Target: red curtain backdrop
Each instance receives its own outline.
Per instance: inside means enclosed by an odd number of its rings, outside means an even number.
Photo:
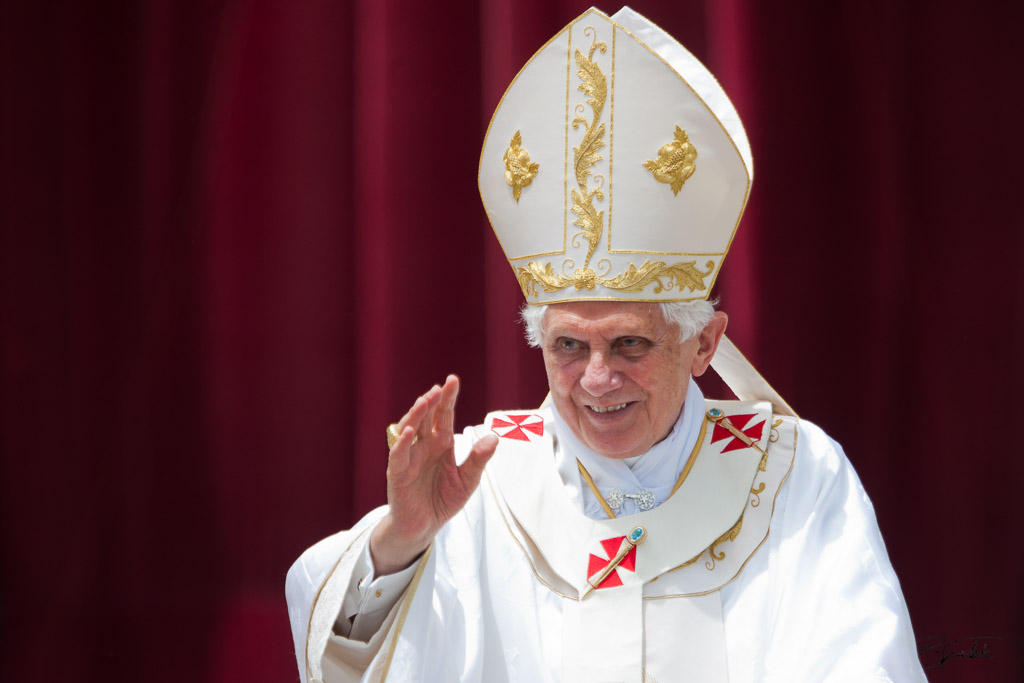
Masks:
[[[482,134],[503,90],[528,56],[588,5],[570,0],[412,1],[125,0],[105,3],[7,2],[0,10],[0,430],[0,621],[2,681],[287,681],[297,679],[283,596],[284,572],[302,550],[385,500],[385,429],[421,392],[453,371],[465,379],[458,422],[475,423],[490,409],[534,406],[546,392],[540,354],[525,347],[515,320],[521,296],[479,204],[475,179]],[[680,39],[717,74],[747,123],[757,169],[752,198],[718,287],[733,337],[793,407],[842,442],[871,495],[921,643],[985,636],[989,657],[949,660],[928,670],[932,681],[1024,681],[1024,578],[1020,393],[1024,383],[1024,224],[1021,138],[1024,2],[962,2],[688,0],[673,3],[636,0],[633,6]]]

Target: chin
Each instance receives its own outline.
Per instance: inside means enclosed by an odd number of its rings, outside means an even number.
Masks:
[[[648,445],[647,449],[640,446],[624,444],[603,442],[596,439],[589,439],[586,443],[590,449],[602,456],[611,459],[623,459],[640,455],[650,449]]]

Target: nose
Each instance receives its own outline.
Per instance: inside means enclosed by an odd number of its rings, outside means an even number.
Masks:
[[[616,389],[622,385],[622,379],[619,373],[611,367],[604,353],[595,350],[589,357],[579,385],[588,393],[593,396],[600,396]]]

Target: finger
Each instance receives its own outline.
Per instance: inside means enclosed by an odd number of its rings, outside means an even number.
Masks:
[[[402,418],[398,423],[398,429],[400,434],[406,426],[412,426],[418,435],[421,432],[425,419],[430,412],[430,406],[432,400],[436,402],[436,397],[440,390],[438,386],[434,385],[433,387],[418,398],[411,409]],[[427,427],[432,423],[427,420]]]
[[[407,426],[400,434],[389,452],[388,469],[388,476],[396,475],[406,473],[412,464],[411,451],[411,447],[415,437],[415,432],[412,427]]]
[[[417,429],[427,410],[426,394],[417,398],[413,405],[405,415],[397,422],[397,428],[400,435],[406,427],[411,426],[415,429]]]
[[[437,408],[442,396],[442,390],[438,385],[434,385],[424,396],[426,407],[424,414],[416,429],[417,436],[422,439],[430,436],[432,432]]]
[[[444,435],[448,435],[453,434],[454,428],[454,410],[460,387],[459,379],[454,375],[449,375],[443,387],[434,425],[435,432],[439,432]]]
[[[474,444],[466,460],[459,468],[459,473],[462,479],[465,490],[469,493],[476,489],[486,465],[494,454],[498,443],[498,437],[493,434],[487,434]]]

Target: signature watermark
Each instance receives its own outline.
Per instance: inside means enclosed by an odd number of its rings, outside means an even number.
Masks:
[[[998,636],[975,636],[951,639],[945,636],[930,636],[918,641],[918,647],[922,662],[925,668],[934,668],[945,664],[953,659],[994,659],[990,645],[1004,639]]]

